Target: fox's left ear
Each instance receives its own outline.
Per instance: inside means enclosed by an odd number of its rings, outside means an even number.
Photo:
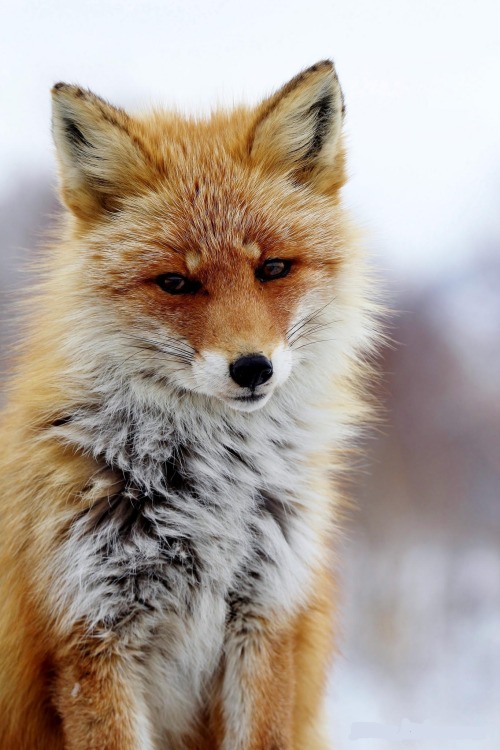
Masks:
[[[68,208],[78,217],[87,221],[94,221],[107,212],[115,210],[125,196],[139,192],[148,184],[149,175],[147,154],[138,129],[138,124],[122,110],[114,107],[91,92],[72,85],[58,83],[52,89],[53,107],[52,127],[59,165],[61,197]]]
[[[322,192],[332,192],[345,182],[344,155],[340,139],[345,110],[343,96],[333,63],[328,60],[318,63],[297,76],[262,104],[257,113],[256,123],[251,133],[250,152],[252,161],[259,163],[272,170],[288,173],[296,180],[309,183]]]

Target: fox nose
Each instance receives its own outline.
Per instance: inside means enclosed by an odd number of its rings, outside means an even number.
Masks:
[[[232,363],[229,368],[231,377],[236,383],[242,387],[247,387],[253,390],[258,386],[268,381],[271,377],[273,373],[273,367],[271,361],[264,356],[259,354],[250,354],[239,358]]]

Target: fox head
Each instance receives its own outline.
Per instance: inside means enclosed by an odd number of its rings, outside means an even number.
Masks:
[[[214,113],[208,120],[189,119],[159,111],[133,117],[86,90],[60,83],[53,88],[53,131],[59,161],[61,196],[71,215],[69,230],[74,256],[65,282],[70,286],[76,338],[84,328],[92,331],[92,355],[119,368],[120,375],[157,390],[167,383],[180,391],[205,394],[243,412],[261,408],[310,354],[307,345],[321,339],[322,312],[331,305],[335,292],[335,279],[345,254],[338,191],[346,179],[341,134],[344,112],[343,97],[332,62],[323,61],[300,74],[258,106]]]

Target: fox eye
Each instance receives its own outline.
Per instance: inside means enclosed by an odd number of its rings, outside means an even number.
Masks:
[[[180,274],[174,273],[161,274],[156,278],[156,282],[161,289],[166,292],[173,295],[182,294],[192,294],[199,290],[201,283],[197,281],[194,281]]]
[[[277,258],[266,260],[256,271],[256,277],[263,282],[280,278],[286,276],[289,272],[292,264],[290,260],[286,260]]]

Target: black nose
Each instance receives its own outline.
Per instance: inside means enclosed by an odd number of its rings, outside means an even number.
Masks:
[[[253,389],[269,380],[273,373],[273,367],[271,361],[264,356],[259,354],[251,354],[246,356],[242,356],[230,365],[230,374],[232,378],[238,385]]]

